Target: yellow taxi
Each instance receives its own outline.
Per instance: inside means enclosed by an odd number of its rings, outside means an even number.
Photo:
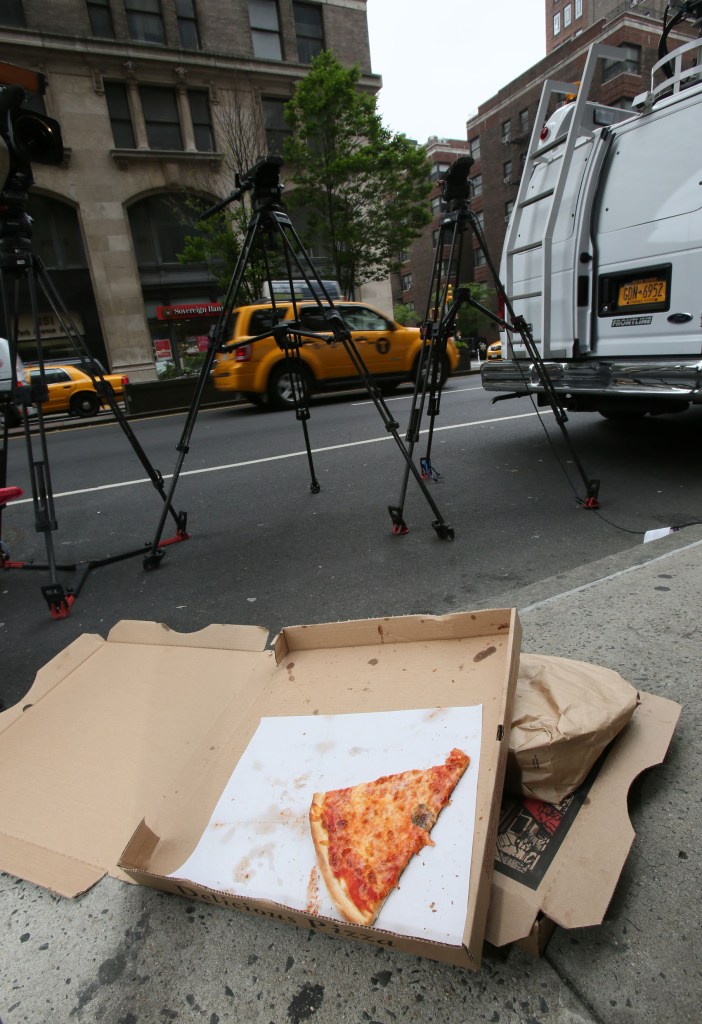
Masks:
[[[499,340],[489,345],[487,349],[486,358],[488,361],[495,360],[500,360],[502,357],[502,345],[500,340]]]
[[[92,379],[88,374],[75,365],[50,363],[44,366],[44,381],[47,387],[48,395],[47,399],[41,402],[42,413],[67,413],[81,417],[94,416],[105,403],[104,398],[98,394]],[[102,378],[112,387],[116,397],[120,398],[129,379],[125,374],[102,374]],[[41,384],[41,375],[39,365],[26,365],[30,384],[33,386]],[[100,378],[96,373],[96,378],[100,383]]]
[[[269,303],[244,306],[236,310],[231,342],[241,347],[218,354],[212,374],[213,387],[220,392],[239,393],[257,405],[268,404],[276,409],[294,407],[294,388],[307,396],[317,391],[359,386],[359,377],[342,342],[334,341],[324,309],[314,302],[297,302],[297,315],[292,302],[279,302],[275,305],[279,322],[298,318],[299,329],[324,336],[320,338],[306,338],[302,334],[298,357],[288,359],[273,337],[265,334],[274,327],[274,309]],[[403,383],[415,381],[423,342],[418,328],[401,326],[373,307],[360,302],[337,302],[335,306],[349,329],[358,352],[376,383],[386,393]],[[459,359],[455,343],[450,340],[441,370],[442,382],[456,369]]]

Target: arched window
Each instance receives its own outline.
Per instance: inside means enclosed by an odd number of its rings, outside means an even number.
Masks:
[[[184,249],[187,236],[198,233],[197,220],[199,213],[207,204],[204,199],[189,199],[181,196],[157,194],[138,201],[129,208],[128,214],[136,258],[140,269],[179,263],[178,256]]]

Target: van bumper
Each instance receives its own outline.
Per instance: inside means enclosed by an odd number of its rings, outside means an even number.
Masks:
[[[694,358],[687,360],[629,360],[548,361],[544,363],[553,389],[560,397],[573,398],[573,408],[596,407],[596,403],[577,401],[589,397],[593,398],[669,400],[683,401],[689,404],[702,403],[702,359]],[[486,391],[509,392],[519,396],[545,393],[534,364],[527,361],[501,360],[483,364],[481,371],[482,386]]]

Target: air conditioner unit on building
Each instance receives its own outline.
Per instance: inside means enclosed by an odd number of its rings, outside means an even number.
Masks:
[[[504,135],[503,134],[502,141],[503,144],[507,144],[511,143],[512,140],[511,133],[508,133]]]
[[[512,184],[512,175],[506,175],[503,179],[504,185],[508,185]]]

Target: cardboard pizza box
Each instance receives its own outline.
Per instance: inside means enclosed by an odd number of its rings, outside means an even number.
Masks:
[[[173,893],[405,951],[473,969],[480,965],[519,656],[520,626],[515,609],[460,613],[442,617],[412,616],[285,628],[267,649],[267,631],[254,627],[214,626],[195,634],[179,634],[153,622],[121,622],[103,639],[90,635],[82,636],[40,672],[26,699],[0,716],[0,868],[69,897],[84,892],[106,873]],[[479,707],[481,715],[472,844],[458,851],[470,870],[465,890],[451,894],[465,908],[458,940],[444,943],[383,928],[364,928],[266,899],[216,891],[189,878],[173,877],[194,850],[233,771],[239,766],[262,720],[349,715],[375,716],[428,709],[447,709]]]
[[[535,956],[541,956],[556,926],[573,929],[602,923],[635,836],[628,814],[627,794],[636,776],[665,759],[681,710],[679,703],[640,691],[640,702],[630,722],[602,755],[580,787],[557,805],[504,793],[501,811],[490,907],[485,938],[496,947],[514,943]]]

